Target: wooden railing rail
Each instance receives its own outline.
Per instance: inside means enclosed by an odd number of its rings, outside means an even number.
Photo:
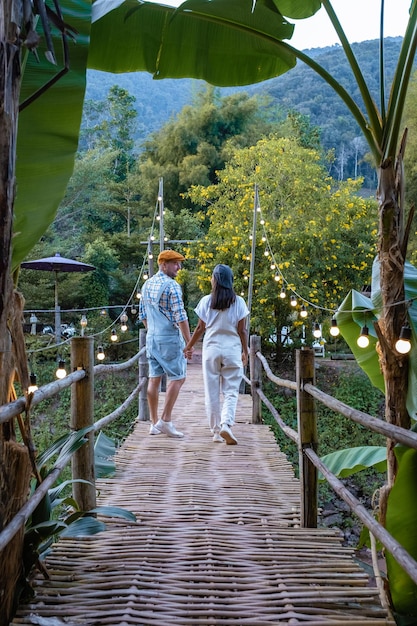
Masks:
[[[83,366],[78,368],[63,379],[49,383],[36,390],[29,400],[24,396],[0,408],[0,423],[4,423],[25,411],[28,406],[32,407],[59,394],[64,389],[71,387],[72,396],[71,417],[71,427],[74,431],[84,427],[89,428],[92,435],[107,426],[113,421],[122,415],[147,385],[147,378],[142,376],[138,384],[121,405],[113,412],[89,424],[73,424],[73,417],[80,412],[89,419],[93,415],[92,411],[85,411],[86,403],[82,396],[77,398],[81,406],[74,406],[74,399],[77,395],[72,392],[78,384],[88,382],[89,386],[94,382],[94,376],[123,371],[131,367],[142,358],[145,352],[144,346],[130,359],[122,363],[105,365],[101,364],[93,366],[93,356],[92,352],[93,340],[89,337],[71,339],[71,360],[72,364],[79,359]],[[90,480],[90,484],[74,483],[81,487],[76,494],[78,503],[82,509],[87,510],[95,507],[95,476],[87,476],[78,462],[74,464],[74,459],[82,450],[84,459],[88,458],[88,462],[93,467],[94,446],[93,437],[74,455],[69,454],[60,461],[42,482],[20,510],[0,533],[0,554],[26,522],[65,468],[72,460],[73,466],[73,479],[81,478],[85,480]]]
[[[264,356],[260,351],[260,338],[251,336],[250,340],[251,360],[251,373],[255,368],[255,377],[250,380],[245,377],[246,382],[251,385],[254,408],[260,400],[267,406],[275,420],[285,434],[298,445],[300,472],[301,512],[301,525],[305,527],[317,527],[317,476],[318,470],[337,494],[342,498],[370,531],[394,557],[417,585],[417,562],[405,549],[373,516],[330,470],[326,466],[317,454],[317,434],[314,401],[318,401],[333,410],[371,430],[417,450],[417,433],[389,424],[366,413],[357,410],[336,399],[317,388],[314,383],[314,352],[310,349],[296,350],[296,381],[290,381],[279,378],[273,374]],[[289,427],[282,419],[278,412],[262,391],[261,377],[259,373],[259,364],[262,364],[267,377],[278,386],[297,390],[297,410],[298,432]],[[260,409],[256,408],[257,415]]]

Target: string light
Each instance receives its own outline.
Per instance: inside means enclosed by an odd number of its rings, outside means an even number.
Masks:
[[[357,345],[361,348],[365,348],[369,346],[369,329],[365,324],[362,328],[361,332],[357,340]]]
[[[277,282],[279,282],[281,278],[280,274],[278,273],[276,273],[274,277],[274,280]]]
[[[66,377],[67,375],[67,373],[65,367],[65,361],[61,359],[60,359],[58,363],[58,367],[55,373],[55,374],[58,379],[62,379]]]
[[[411,349],[411,328],[405,324],[401,329],[399,339],[396,341],[395,348],[399,354],[407,354]]]
[[[300,317],[302,318],[306,318],[308,314],[306,308],[304,304],[301,306],[300,313]]]
[[[102,308],[104,309],[101,309],[100,314],[100,316],[104,317],[108,314],[107,313],[106,309]]]
[[[114,328],[111,333],[111,337],[110,338],[112,342],[116,342],[118,340],[118,336],[116,331]]]
[[[294,307],[297,305],[297,300],[295,296],[296,295],[291,295],[290,300],[290,304],[293,308]]]
[[[28,388],[28,393],[34,393],[37,389],[38,391],[37,379],[36,374],[32,373],[30,375],[30,384]]]
[[[140,290],[139,289],[136,293],[136,297],[139,301],[141,299],[142,295]]]
[[[333,317],[331,321],[330,334],[331,336],[336,337],[340,334],[340,330],[337,324],[337,320]]]
[[[88,323],[86,315],[85,314],[81,316],[80,324],[81,328],[81,336],[84,336],[85,327],[86,328]]]
[[[321,328],[319,323],[316,322],[314,325],[313,332],[313,336],[318,339],[322,336]]]
[[[105,355],[104,350],[102,345],[101,345],[99,346],[98,347],[97,354],[97,358],[100,362],[101,361],[105,359]]]
[[[127,325],[128,317],[126,313],[125,312],[121,315],[120,319],[121,323],[121,330],[122,332],[126,332],[128,327]]]
[[[286,292],[284,287],[282,287],[280,292],[279,297],[282,299],[286,298]]]

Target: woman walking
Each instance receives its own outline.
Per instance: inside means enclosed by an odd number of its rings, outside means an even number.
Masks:
[[[246,324],[246,318],[249,312],[245,302],[233,289],[233,275],[231,267],[219,263],[214,269],[211,280],[212,288],[211,294],[202,297],[195,310],[199,318],[198,325],[183,352],[188,353],[204,333],[202,360],[206,411],[214,442],[225,442],[230,445],[237,444],[237,440],[231,430],[234,424],[239,391],[243,373],[243,366],[246,366],[248,359],[248,346]],[[223,406],[220,398],[223,393]]]

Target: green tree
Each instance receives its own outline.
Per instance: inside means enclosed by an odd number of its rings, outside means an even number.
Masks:
[[[248,146],[272,129],[275,122],[267,117],[268,103],[263,103],[243,92],[221,98],[213,86],[206,89],[198,93],[192,106],[185,106],[177,116],[166,124],[146,142],[138,163],[137,186],[141,191],[141,203],[149,208],[155,202],[157,190],[156,182],[161,176],[164,181],[164,203],[175,215],[183,209],[196,210],[188,198],[183,197],[191,185],[199,184],[206,186],[217,181],[217,172],[223,168],[228,154],[228,146]]]

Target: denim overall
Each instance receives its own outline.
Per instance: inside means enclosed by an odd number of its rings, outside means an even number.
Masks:
[[[148,296],[146,287],[143,291],[142,295],[144,302],[146,313],[147,330],[146,343],[146,355],[149,361],[150,371],[149,373],[150,377],[155,377],[162,376],[164,372],[170,380],[177,380],[185,378],[186,374],[186,359],[183,353],[183,349],[185,344],[181,331],[159,310],[159,303],[162,293],[168,287],[165,281],[161,286],[156,298],[155,302],[151,302]]]

